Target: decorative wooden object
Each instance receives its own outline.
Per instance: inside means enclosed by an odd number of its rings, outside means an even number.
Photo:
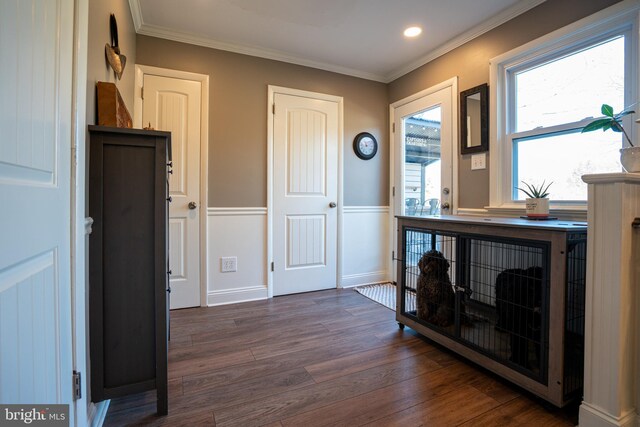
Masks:
[[[637,335],[640,331],[640,217],[640,173],[589,174],[582,177],[588,185],[588,222],[589,226],[586,306],[587,316],[585,341],[584,398],[580,407],[579,426],[584,427],[640,426],[640,339]]]
[[[120,94],[115,84],[107,82],[97,82],[98,118],[98,125],[105,126],[123,128],[132,128],[132,119]]]
[[[168,198],[167,177],[170,148],[170,133],[94,126],[90,126],[89,213],[94,221],[89,246],[91,397],[94,402],[155,389],[157,390],[157,412],[163,415],[168,412],[167,384],[168,302]]]

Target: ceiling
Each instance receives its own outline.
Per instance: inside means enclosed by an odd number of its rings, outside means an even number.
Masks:
[[[129,0],[137,33],[308,66],[383,82],[389,82],[545,1],[539,0],[242,0]],[[413,25],[422,26],[423,33],[412,40],[403,37],[403,29]]]

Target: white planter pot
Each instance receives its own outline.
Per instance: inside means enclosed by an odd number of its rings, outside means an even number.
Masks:
[[[549,198],[526,198],[526,216],[534,218],[543,218],[549,216]]]
[[[627,172],[640,172],[640,147],[628,147],[620,149],[621,157],[620,161],[622,165]]]

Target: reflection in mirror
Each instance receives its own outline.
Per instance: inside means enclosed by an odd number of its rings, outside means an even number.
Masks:
[[[461,92],[460,96],[461,116],[461,153],[464,154],[482,152],[488,150],[488,86],[484,84],[465,91]]]

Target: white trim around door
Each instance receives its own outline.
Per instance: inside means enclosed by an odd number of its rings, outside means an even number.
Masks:
[[[395,120],[395,110],[409,103],[430,95],[447,88],[451,87],[452,123],[452,145],[451,149],[452,163],[452,202],[453,208],[451,214],[457,214],[459,197],[458,192],[459,187],[458,182],[458,151],[459,139],[458,135],[459,125],[458,126],[459,106],[458,77],[456,76],[438,84],[390,104],[389,108],[390,152],[390,169],[389,176],[390,180],[389,193],[390,206],[389,225],[389,241],[394,255],[392,261],[391,274],[392,280],[396,280],[397,271],[395,261],[399,257],[395,243],[396,239],[395,215],[401,214],[397,211],[395,200],[396,195],[395,186],[402,184],[395,183],[396,164],[395,153],[396,151],[394,122]],[[398,127],[397,131],[401,131]]]
[[[337,262],[336,287],[339,287],[342,273],[343,197],[343,150],[344,128],[343,120],[344,114],[344,105],[342,97],[307,91],[283,87],[268,85],[267,124],[267,140],[268,144],[267,169],[267,259],[268,297],[272,298],[274,293],[273,272],[271,266],[274,258],[273,219],[274,205],[273,207],[274,195],[273,191],[274,171],[273,165],[274,159],[274,100],[276,94],[290,95],[330,101],[338,103],[338,170],[337,223],[337,250],[336,254]]]
[[[206,207],[208,207],[208,153],[209,139],[208,135],[209,129],[209,76],[195,73],[136,64],[135,69],[134,112],[134,127],[143,128],[142,117],[142,90],[145,74],[150,75],[196,81],[201,82],[201,106],[200,177],[200,203],[202,207],[200,217],[200,254],[199,258],[200,266],[200,306],[207,306],[207,283],[208,273],[207,250],[207,214]]]

